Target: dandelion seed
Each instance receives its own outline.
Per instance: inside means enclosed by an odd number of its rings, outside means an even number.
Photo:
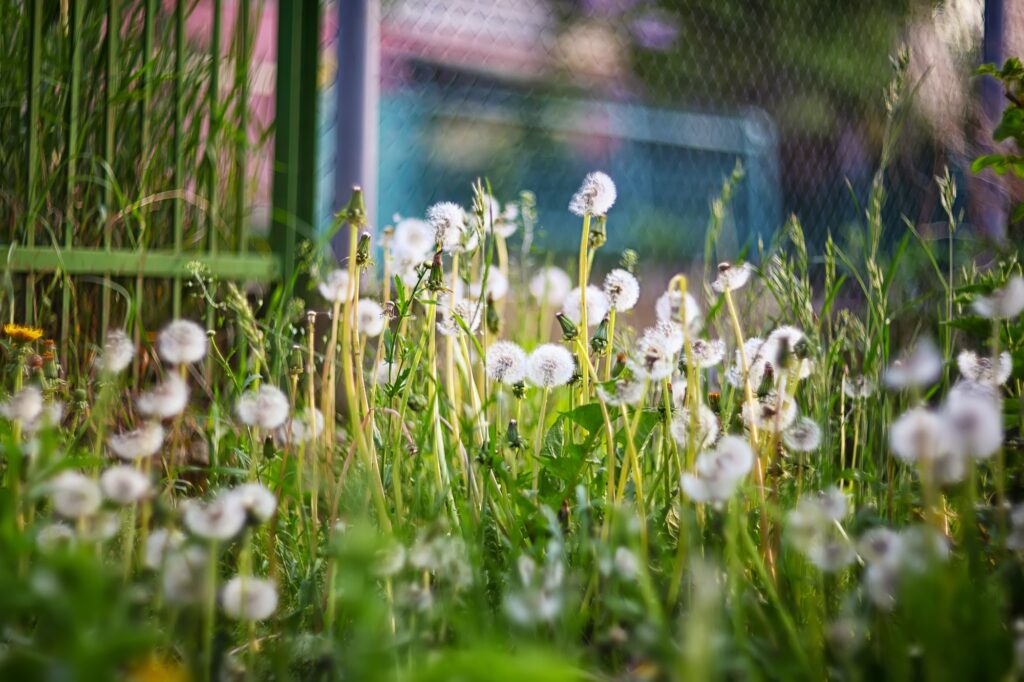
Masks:
[[[771,433],[783,432],[790,427],[798,416],[798,411],[795,401],[787,395],[773,390],[756,401],[753,405],[745,401],[743,405],[742,414],[745,423],[752,424],[761,430]]]
[[[588,327],[593,327],[599,324],[609,311],[610,305],[609,299],[602,290],[592,285],[587,285],[586,290],[587,318]],[[582,319],[582,300],[580,288],[576,287],[568,293],[562,306],[562,311],[574,324],[580,324]]]
[[[516,343],[508,341],[497,341],[489,346],[486,352],[485,359],[487,376],[493,381],[509,385],[517,384],[526,378],[527,357],[525,351]]]
[[[206,354],[209,341],[205,330],[199,325],[189,320],[181,319],[170,323],[159,333],[157,341],[157,349],[160,356],[164,361],[172,365],[179,365],[192,364],[202,360]]]
[[[125,460],[137,460],[155,455],[160,449],[163,444],[165,433],[161,425],[156,422],[147,422],[137,429],[112,436],[108,440],[108,447],[119,458]]]
[[[276,511],[277,501],[276,496],[265,486],[259,483],[245,483],[224,493],[227,497],[227,502],[238,506],[243,510],[250,524],[258,524],[269,520]]]
[[[470,299],[461,299],[452,304],[450,296],[446,301],[437,304],[437,319],[436,324],[438,332],[447,337],[456,336],[463,332],[463,323],[472,335],[478,330],[481,318],[481,307],[478,302]]]
[[[264,384],[256,390],[251,390],[242,394],[236,403],[236,414],[242,423],[249,426],[257,426],[266,430],[273,430],[282,425],[288,417],[290,407],[287,396],[278,388]]]
[[[884,378],[886,385],[892,389],[917,388],[925,388],[933,384],[938,378],[942,371],[944,360],[934,343],[927,337],[918,342],[912,350],[897,361],[885,371]]]
[[[175,529],[159,528],[152,531],[147,538],[143,554],[143,565],[150,570],[158,570],[164,565],[165,557],[171,553],[178,550],[184,545],[186,535]]]
[[[1009,352],[1002,352],[996,364],[991,358],[980,356],[972,351],[964,350],[957,357],[957,362],[960,373],[966,380],[998,386],[1005,384],[1012,374],[1012,358]]]
[[[429,207],[427,214],[427,221],[433,229],[436,247],[448,253],[465,250],[462,245],[466,230],[466,214],[462,207],[452,202],[441,202]]]
[[[184,510],[183,519],[185,525],[189,532],[197,537],[208,540],[224,541],[229,540],[238,534],[242,529],[247,519],[247,513],[238,500],[227,495],[223,495],[205,504],[190,500]]]
[[[645,330],[639,342],[640,345],[653,343],[667,350],[670,354],[674,355],[682,351],[685,341],[684,331],[681,325],[671,322],[657,322],[654,326]]]
[[[136,407],[141,414],[156,419],[168,419],[182,413],[187,406],[189,395],[189,389],[185,381],[177,374],[169,373],[161,384],[140,395],[136,400]]]
[[[70,471],[64,471],[49,481],[47,487],[55,512],[65,518],[71,520],[79,519],[93,515],[99,510],[102,500],[102,495],[99,487],[94,480],[78,472]]]
[[[746,285],[749,280],[753,270],[752,266],[748,263],[743,263],[736,265],[731,264],[727,262],[719,263],[718,270],[718,277],[711,285],[713,290],[720,293],[737,290]]]
[[[783,432],[782,439],[785,446],[790,450],[796,452],[810,452],[818,449],[821,444],[822,435],[820,426],[813,420],[807,417],[802,417]]]
[[[606,384],[598,384],[597,389],[598,393],[603,401],[610,406],[630,405],[634,405],[641,400],[644,392],[644,382],[631,379],[619,379],[612,382],[611,388],[606,388]]]
[[[374,300],[365,298],[358,301],[358,311],[357,328],[360,334],[371,338],[376,337],[382,333],[387,325],[383,307]]]
[[[549,307],[556,308],[562,306],[572,288],[572,282],[568,274],[560,268],[554,266],[550,266],[541,269],[538,273],[531,278],[529,285],[529,291],[532,297],[539,303],[543,303]]]
[[[538,347],[528,357],[526,373],[527,380],[534,386],[545,388],[552,388],[564,385],[570,381],[573,375],[575,367],[574,359],[571,353],[563,346],[548,343]]]
[[[684,449],[689,447],[691,436],[695,436],[696,443],[695,448],[700,449],[706,449],[711,447],[719,435],[719,426],[718,419],[714,412],[704,404],[700,404],[697,411],[696,430],[691,422],[690,410],[684,407],[674,414],[670,423],[670,431],[677,444]]]
[[[638,300],[640,292],[639,283],[633,274],[623,269],[613,269],[606,277],[604,281],[604,291],[612,307],[618,312],[625,312],[634,308]]]
[[[1002,288],[994,290],[986,297],[979,297],[972,305],[975,312],[982,317],[998,320],[1005,320],[1017,317],[1024,309],[1024,278],[1018,275],[1010,278]]]
[[[135,354],[135,346],[125,330],[115,329],[107,332],[104,343],[102,353],[97,359],[95,364],[99,370],[111,374],[118,374],[130,365]]]
[[[667,291],[658,298],[655,305],[656,316],[659,322],[668,322],[680,325],[685,324],[695,334],[702,325],[701,312],[696,299],[689,293],[684,294],[675,288]]]
[[[131,466],[127,465],[115,465],[105,470],[100,477],[100,487],[104,496],[115,503],[121,505],[130,505],[140,501],[149,495],[151,488],[151,482],[147,475]]]
[[[395,260],[407,259],[421,262],[429,258],[434,251],[436,245],[435,238],[435,231],[427,221],[414,218],[409,218],[399,221],[395,226],[391,246],[392,253]]]
[[[8,420],[29,423],[36,421],[43,414],[44,404],[42,392],[38,387],[32,385],[24,388],[4,402],[0,404],[0,413]]]
[[[697,367],[703,369],[713,367],[719,364],[723,361],[726,350],[726,346],[724,340],[718,339],[713,340],[695,339],[691,346],[691,353],[694,361]],[[685,363],[686,359],[684,356],[683,360]]]
[[[844,375],[842,382],[842,389],[845,395],[853,400],[865,399],[872,396],[875,391],[875,384],[867,377],[862,375],[856,376],[850,376]]]
[[[350,285],[348,271],[341,269],[335,269],[330,272],[325,279],[318,284],[318,290],[322,297],[329,302],[334,303],[344,303],[351,297],[353,292],[350,292]]]
[[[580,188],[571,199],[569,206],[571,212],[581,217],[588,215],[605,215],[615,203],[617,196],[615,184],[609,176],[602,172],[592,172],[586,176]]]

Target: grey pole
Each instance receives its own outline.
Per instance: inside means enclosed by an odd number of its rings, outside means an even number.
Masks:
[[[335,178],[334,209],[338,210],[347,203],[353,186],[359,186],[363,189],[370,226],[376,225],[377,190],[377,164],[379,81],[379,6],[377,0],[337,0],[338,14],[336,131]],[[337,256],[344,256],[348,245],[347,233],[343,230],[334,237],[333,248]]]
[[[1003,180],[990,171],[986,171],[978,177],[979,182],[974,183],[975,195],[970,201],[977,207],[976,218],[979,230],[988,237],[998,242],[1005,241],[1009,210],[1009,198]],[[982,50],[983,63],[994,63],[1000,67],[1004,58],[1004,30],[1005,16],[1003,0],[986,0],[984,12],[984,34]],[[994,145],[989,136],[999,120],[1004,106],[1001,84],[992,77],[983,77],[980,84],[983,116],[983,123],[980,133],[982,137],[980,150],[984,152],[992,150]]]

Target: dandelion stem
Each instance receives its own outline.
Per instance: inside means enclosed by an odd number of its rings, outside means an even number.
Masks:
[[[579,250],[578,273],[580,296],[580,312],[581,322],[579,326],[579,331],[581,342],[578,346],[579,364],[582,369],[588,359],[588,321],[586,289],[589,277],[588,268],[588,254],[591,217],[590,213],[586,213],[583,218],[581,238]],[[582,381],[582,404],[587,401],[589,394],[589,385],[590,378],[588,373],[584,371]]]

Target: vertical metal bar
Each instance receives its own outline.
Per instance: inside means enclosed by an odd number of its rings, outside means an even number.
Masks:
[[[353,186],[363,187],[370,224],[375,224],[376,204],[376,172],[379,87],[379,4],[377,0],[349,0],[338,3],[337,74],[335,121],[335,172],[334,205],[337,210],[347,203]],[[347,236],[342,232],[335,236],[333,249],[341,257],[347,249]]]
[[[184,178],[184,129],[185,121],[183,85],[185,66],[185,10],[186,2],[178,1],[175,7],[175,36],[176,40],[175,53],[174,106],[174,131],[173,150],[174,158],[173,179],[175,191],[183,190]],[[176,198],[173,204],[173,220],[174,252],[180,252],[183,244],[183,235],[184,203],[182,198]],[[173,281],[173,292],[172,305],[174,317],[179,317],[181,312],[182,280],[176,276]]]
[[[250,62],[249,27],[251,13],[250,0],[240,0],[238,4],[238,15],[236,21],[235,87],[238,96],[237,115],[238,132],[235,149],[234,230],[238,251],[244,253],[248,247],[248,235],[245,212],[246,206],[246,180],[247,168],[249,95],[247,66]]]
[[[69,30],[69,53],[70,70],[66,128],[67,132],[66,145],[66,171],[64,225],[64,249],[71,250],[74,239],[75,205],[74,201],[75,195],[79,141],[82,55],[80,35],[85,0],[73,0],[70,7]],[[62,311],[60,336],[62,357],[67,357],[71,325],[71,285],[70,275],[66,275],[62,293]]]
[[[39,197],[39,160],[40,156],[39,143],[40,111],[42,94],[40,88],[43,9],[43,0],[33,0],[30,24],[30,49],[27,103],[27,124],[28,129],[27,148],[27,204],[25,228],[26,242],[29,247],[34,246]],[[35,319],[35,290],[36,278],[34,272],[29,272],[26,278],[25,305],[25,322],[31,324]]]
[[[116,107],[115,96],[119,80],[118,65],[118,47],[120,32],[120,23],[119,0],[109,0],[107,22],[106,81],[104,134],[104,158],[108,166],[108,172],[113,174],[115,166]],[[106,215],[103,236],[104,249],[112,250],[112,233],[113,229],[112,218],[115,213],[114,205],[113,177],[107,177],[105,187],[104,200]],[[105,332],[110,322],[111,294],[111,277],[104,273],[103,282],[101,322],[100,329]]]
[[[279,3],[277,53],[275,124],[275,156],[273,184],[271,241],[272,247],[282,263],[282,280],[287,282],[291,276],[294,263],[297,186],[299,107],[298,86],[301,75],[301,63],[299,49],[302,39],[301,9],[298,3]]]
[[[147,159],[151,148],[152,126],[150,110],[154,95],[154,85],[159,77],[155,70],[159,63],[154,57],[156,21],[158,16],[157,0],[145,0],[143,11],[142,57],[141,61],[142,75],[142,88],[140,104],[140,153],[143,159]],[[141,272],[136,276],[134,298],[134,315],[132,333],[136,347],[140,347],[144,327],[141,313],[144,296],[145,280]],[[148,176],[148,167],[144,165],[140,170],[140,194],[145,195],[148,190],[146,183]],[[133,376],[137,377],[141,367],[141,359],[136,355],[132,365]],[[144,225],[148,222],[148,209],[142,206],[139,210],[140,219]],[[149,234],[148,229],[143,234]]]
[[[1004,183],[1000,181],[984,181],[976,184],[975,190],[967,195],[977,208],[976,214],[979,228],[988,237],[998,242],[1006,240],[1006,228],[1010,207],[1008,192]],[[986,0],[984,8],[984,34],[982,52],[983,63],[993,62],[1000,66],[1004,58],[1005,9],[1003,0]],[[1000,119],[1005,105],[1001,84],[994,78],[987,76],[981,79],[981,96],[984,115],[983,136],[987,138]],[[979,152],[991,151],[993,145],[990,139],[982,139]],[[989,170],[988,175],[990,179],[994,177]]]
[[[303,228],[302,232],[293,229],[291,236],[292,264],[297,258],[299,241],[313,237],[316,229],[318,172],[317,145],[319,140],[318,93],[319,89],[320,15],[318,2],[305,2],[301,4],[301,39],[298,45],[298,56],[300,62],[297,111],[298,116],[296,165],[291,170],[297,177],[297,185],[295,214],[298,226]]]
[[[206,160],[209,166],[207,193],[207,227],[208,249],[211,254],[216,254],[218,249],[217,226],[218,219],[217,184],[218,183],[216,149],[220,125],[219,94],[219,81],[221,32],[222,0],[213,0],[212,5],[213,18],[210,46],[210,64],[208,92],[208,129],[206,145]]]

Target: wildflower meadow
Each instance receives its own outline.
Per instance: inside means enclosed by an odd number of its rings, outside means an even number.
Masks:
[[[949,232],[929,236],[883,217],[887,178],[883,158],[858,230],[827,236],[822,254],[809,254],[803,225],[791,218],[770,241],[727,246],[719,239],[744,172],[738,166],[712,202],[704,256],[659,281],[648,275],[643,252],[608,253],[604,240],[616,227],[616,178],[595,170],[564,203],[579,223],[579,251],[567,259],[529,247],[538,221],[531,192],[499,197],[484,179],[458,196],[386,226],[369,225],[358,187],[334,224],[349,243],[348,257],[338,264],[320,242],[303,251],[294,280],[277,289],[249,289],[196,269],[185,295],[210,313],[167,320],[144,335],[113,325],[102,342],[63,357],[47,332],[16,319],[13,299],[2,302],[0,433],[0,675],[3,679],[148,680],[311,679],[321,680],[1013,679],[1024,662],[1024,493],[1020,432],[1024,370],[1024,279],[1016,247],[957,241],[956,182],[948,173],[934,180]],[[899,135],[899,97],[912,88],[897,63],[887,135]]]

